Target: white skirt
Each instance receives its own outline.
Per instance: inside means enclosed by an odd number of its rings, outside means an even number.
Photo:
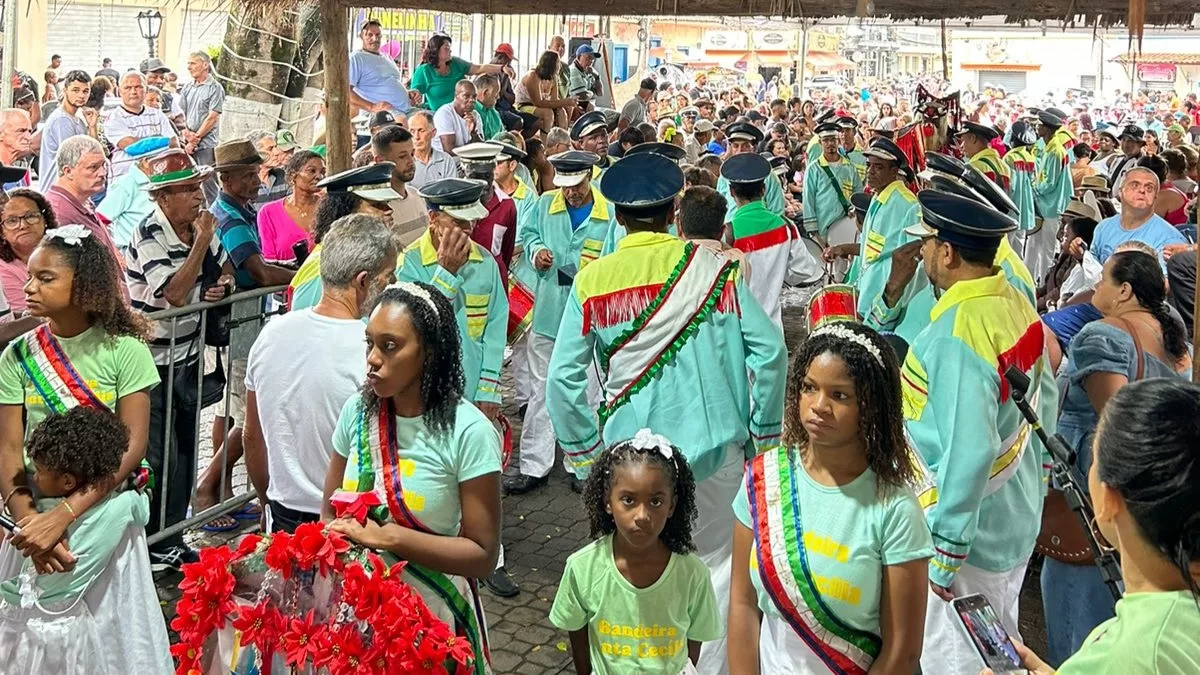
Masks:
[[[151,675],[169,675],[174,672],[167,629],[152,578],[143,526],[133,525],[127,528],[108,565],[92,582],[80,599],[51,606],[35,604],[29,607],[19,607],[0,600],[0,672],[27,675],[96,675],[133,673]],[[6,541],[0,544],[0,578],[11,578],[21,573],[25,558]]]

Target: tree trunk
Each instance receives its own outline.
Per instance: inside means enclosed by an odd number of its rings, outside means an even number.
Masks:
[[[310,78],[306,74],[312,71],[319,58],[320,42],[312,36],[320,31],[318,11],[309,7],[299,10],[265,11],[252,0],[232,0],[224,42],[217,69],[220,83],[225,87],[226,99],[220,127],[221,140],[240,138],[253,131],[279,129],[281,121],[292,120],[315,113],[315,106],[287,100],[304,97]],[[293,126],[298,135],[311,138],[311,121]]]

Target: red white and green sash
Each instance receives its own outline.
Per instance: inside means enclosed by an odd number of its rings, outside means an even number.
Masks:
[[[46,323],[20,337],[14,345],[21,367],[48,409],[55,415],[64,414],[76,407],[82,406],[109,409],[99,398],[72,364]],[[153,476],[147,461],[143,459],[141,465],[130,473],[121,489],[139,490],[152,485]]]
[[[804,534],[795,475],[786,450],[780,449],[757,456],[750,462],[746,477],[751,517],[754,527],[758,568],[763,587],[784,620],[824,664],[836,675],[865,675],[881,650],[882,640],[875,634],[854,628],[839,618],[821,597],[803,544]]]
[[[398,524],[423,533],[441,535],[425,525],[409,508],[404,499],[400,451],[397,441],[394,409],[389,399],[381,400],[376,411],[371,412],[362,407],[358,421],[357,465],[359,471],[356,489],[360,492],[382,491],[390,515]],[[490,651],[486,625],[476,579],[466,579],[471,595],[468,599],[448,575],[410,561],[405,567],[405,571],[440,598],[454,617],[456,634],[470,642],[475,658],[469,666],[459,668],[457,675],[484,675],[490,671]]]
[[[55,414],[63,414],[78,406],[106,408],[71,363],[47,324],[43,325],[20,337],[15,347],[23,369],[46,406]]]
[[[634,319],[632,324],[601,354],[600,365],[604,372],[604,400],[598,410],[601,428],[613,413],[628,402],[638,392],[667,364],[707,319],[723,293],[726,281],[737,265],[728,259],[709,254],[697,255],[701,248],[689,242],[685,247],[683,256],[654,298]]]

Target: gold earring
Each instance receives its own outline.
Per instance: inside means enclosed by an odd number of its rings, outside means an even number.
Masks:
[[[1089,529],[1096,543],[1098,549],[1103,553],[1108,554],[1115,553],[1116,549],[1109,543],[1099,528],[1096,517],[1093,513],[1089,520]]]

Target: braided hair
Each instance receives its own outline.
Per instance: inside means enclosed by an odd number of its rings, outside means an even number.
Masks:
[[[461,363],[461,348],[454,308],[443,294],[431,285],[420,283],[390,284],[376,299],[370,312],[383,305],[399,305],[405,308],[419,338],[424,360],[421,376],[421,390],[422,418],[426,427],[435,435],[449,434],[454,428],[457,407],[463,396],[465,381]],[[368,384],[361,389],[364,406],[368,412],[377,412],[380,400]],[[419,288],[425,293],[413,292],[413,287]]]
[[[691,468],[679,448],[672,446],[670,459],[657,448],[646,449],[635,447],[631,439],[617,443],[607,448],[595,462],[584,487],[583,500],[589,515],[590,535],[593,539],[614,533],[616,529],[615,520],[606,508],[616,469],[621,466],[639,463],[652,465],[664,472],[671,484],[676,503],[675,508],[659,537],[672,553],[684,554],[695,550],[691,530],[697,515],[695,500],[695,481]]]
[[[44,249],[54,251],[66,265],[72,269],[74,275],[71,297],[72,304],[83,310],[89,322],[94,325],[99,324],[110,337],[128,336],[144,342],[148,339],[150,332],[149,322],[145,317],[132,311],[125,303],[120,281],[120,269],[112,252],[94,236],[81,237],[77,243],[68,243],[64,239],[47,235],[38,246]]]
[[[800,400],[804,381],[811,364],[818,356],[829,352],[843,361],[855,385],[855,393],[859,403],[859,431],[865,442],[868,465],[877,477],[879,486],[897,487],[916,483],[915,469],[909,459],[901,408],[901,389],[898,358],[892,346],[875,331],[859,323],[844,322],[836,324],[839,330],[847,330],[867,341],[874,347],[873,352],[856,341],[828,332],[817,331],[803,343],[791,362],[787,384],[782,441],[786,447],[803,452],[810,438],[800,418]]]

